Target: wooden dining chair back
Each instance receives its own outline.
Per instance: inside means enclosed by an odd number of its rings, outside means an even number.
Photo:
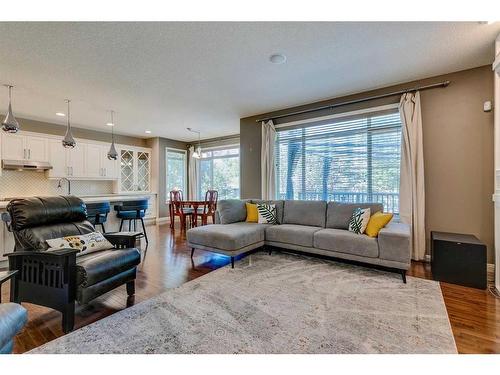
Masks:
[[[170,227],[174,229],[174,222],[177,215],[180,219],[181,229],[186,229],[186,218],[192,218],[193,213],[193,209],[191,208],[184,207],[183,202],[183,196],[181,190],[173,190],[169,192],[170,204],[170,218],[171,222]]]
[[[208,216],[212,216],[212,220],[214,224],[215,222],[215,213],[217,208],[218,196],[218,191],[216,190],[207,190],[207,191],[205,195],[205,199],[208,203],[208,207],[207,214]]]
[[[204,204],[199,210],[198,215],[201,216],[202,225],[208,225],[208,217],[212,217],[212,223],[216,224],[215,223],[215,214],[217,207],[218,195],[218,191],[214,190],[207,190],[205,196]]]

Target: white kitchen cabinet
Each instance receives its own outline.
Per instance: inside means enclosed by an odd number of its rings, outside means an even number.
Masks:
[[[2,134],[2,159],[7,160],[20,160],[43,161],[48,161],[48,139],[43,137],[20,134]]]
[[[105,179],[117,179],[117,160],[108,160],[107,153],[110,147],[106,145],[88,143],[86,151],[86,165],[87,167],[85,175],[90,178]]]
[[[97,178],[102,177],[104,173],[102,164],[103,154],[102,156],[103,150],[103,146],[99,144],[86,144],[86,153],[85,157],[86,161],[86,170],[85,175],[90,178]]]
[[[49,142],[49,162],[52,167],[47,173],[49,178],[57,178],[68,177],[68,173],[69,171],[66,164],[66,149],[64,149],[62,145],[61,140],[57,139],[50,139]]]
[[[22,160],[26,159],[25,144],[25,137],[19,134],[2,134],[2,159],[7,160]]]
[[[87,167],[86,164],[86,156],[87,144],[78,142],[74,148],[66,149],[66,162],[68,169],[69,176],[75,178],[82,178],[87,177],[86,172]]]
[[[40,137],[32,136],[25,136],[25,147],[28,158],[28,160],[39,161],[48,161],[48,139]]]
[[[138,147],[128,147],[119,149],[120,163],[119,192],[149,192],[151,189],[151,151],[152,150]]]
[[[101,159],[101,166],[103,170],[103,176],[107,179],[114,179],[114,180],[118,179],[118,160],[109,160],[107,156],[107,152],[109,151],[109,146],[102,146]]]
[[[79,143],[72,149],[67,149],[62,146],[61,140],[49,140],[49,162],[53,168],[48,171],[48,178],[60,178],[64,177],[69,178],[81,178],[85,177],[86,163],[85,157],[86,145]]]

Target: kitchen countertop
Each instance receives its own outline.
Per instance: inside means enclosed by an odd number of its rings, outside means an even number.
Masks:
[[[117,194],[99,195],[77,196],[87,203],[101,202],[105,201],[114,202],[129,201],[143,198],[144,199],[148,199],[152,196],[157,194],[155,193],[135,193],[129,194],[123,193],[125,194]],[[5,209],[9,201],[5,200],[6,201],[0,201],[0,209]]]

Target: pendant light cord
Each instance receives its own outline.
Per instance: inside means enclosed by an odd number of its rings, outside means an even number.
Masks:
[[[70,100],[68,99],[66,99],[67,105],[67,121],[68,129],[72,128],[71,127],[70,120]]]
[[[112,143],[114,143],[114,119],[113,114],[114,116],[114,112],[113,110],[109,111],[111,112],[111,121],[112,127],[111,125],[112,135]]]

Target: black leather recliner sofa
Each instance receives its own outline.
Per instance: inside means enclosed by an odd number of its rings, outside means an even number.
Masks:
[[[48,247],[46,240],[67,236],[91,233],[96,230],[87,219],[85,202],[73,196],[57,196],[53,197],[37,197],[12,200],[7,207],[10,217],[9,229],[13,232],[15,240],[15,251],[6,255],[9,259],[9,269],[19,271],[18,277],[11,281],[11,302],[28,302],[49,307],[63,313],[63,331],[68,332],[73,329],[75,301],[84,304],[101,295],[125,283],[129,297],[135,293],[136,270],[141,258],[139,250],[134,248],[136,235],[124,233],[105,234],[106,238],[114,245],[113,249],[78,255],[78,250],[70,248],[47,252]]]

